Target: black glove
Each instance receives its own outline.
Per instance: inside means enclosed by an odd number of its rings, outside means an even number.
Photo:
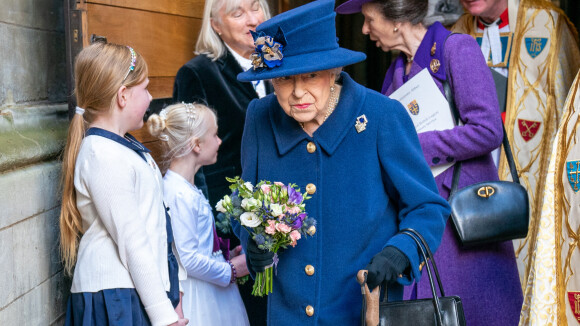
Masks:
[[[389,246],[384,249],[373,257],[365,269],[368,270],[367,282],[368,286],[371,291],[384,281],[388,282],[394,282],[398,277],[401,274],[409,267],[410,263],[405,254],[395,247]]]
[[[247,246],[247,252],[246,252],[248,260],[249,266],[254,272],[263,272],[266,267],[273,264],[273,259],[274,253],[270,251],[266,250],[259,249],[257,244],[253,239],[249,238]]]

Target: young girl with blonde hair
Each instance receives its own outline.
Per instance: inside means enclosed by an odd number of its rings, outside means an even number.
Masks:
[[[214,326],[244,326],[249,325],[247,314],[236,284],[236,278],[248,275],[244,254],[240,255],[241,246],[229,253],[229,241],[223,241],[217,236],[211,206],[203,194],[194,184],[194,176],[201,166],[215,163],[217,159],[217,152],[222,140],[217,135],[217,123],[215,113],[204,105],[184,103],[170,106],[162,110],[159,115],[152,115],[148,121],[148,127],[151,134],[159,138],[164,146],[169,167],[164,177],[164,198],[170,209],[176,245],[179,259],[187,271],[188,277],[182,284],[184,294],[182,303],[184,314],[195,325]]]
[[[66,271],[73,274],[71,293],[67,306],[66,325],[187,325],[187,320],[179,317],[175,309],[179,302],[177,262],[171,251],[172,236],[163,203],[160,171],[144,146],[127,132],[143,127],[143,117],[152,98],[148,91],[148,68],[143,58],[130,47],[113,44],[97,43],[82,49],[75,62],[75,90],[78,107],[70,125],[63,160],[63,195],[60,219],[61,249]]]

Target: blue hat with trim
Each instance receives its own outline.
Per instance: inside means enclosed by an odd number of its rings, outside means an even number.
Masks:
[[[257,27],[256,32],[252,32],[256,46],[255,51],[251,56],[253,67],[248,70],[237,75],[237,79],[241,81],[248,81],[268,79],[330,69],[349,65],[365,60],[366,56],[364,53],[353,51],[339,47],[336,35],[335,23],[334,0],[317,0],[278,15],[264,22]]]

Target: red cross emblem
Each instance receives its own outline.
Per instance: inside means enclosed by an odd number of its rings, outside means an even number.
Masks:
[[[541,122],[521,119],[518,119],[518,127],[521,135],[523,139],[527,142],[535,136],[541,125]]]

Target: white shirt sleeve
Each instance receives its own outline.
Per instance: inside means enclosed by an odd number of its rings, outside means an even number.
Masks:
[[[175,243],[179,256],[181,262],[187,271],[188,276],[218,285],[224,287],[230,285],[231,273],[231,267],[227,262],[219,261],[211,258],[207,253],[211,254],[213,246],[213,217],[210,210],[207,209],[208,205],[204,205],[204,200],[201,196],[188,191],[184,192],[179,191],[173,196],[167,193],[170,189],[166,188],[166,200],[170,208],[172,225]]]

